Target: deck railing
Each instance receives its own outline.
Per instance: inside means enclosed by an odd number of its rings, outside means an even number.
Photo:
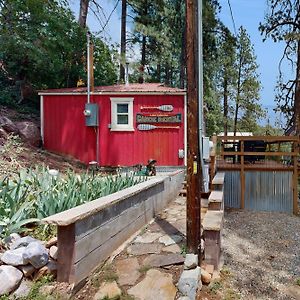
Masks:
[[[215,152],[217,171],[240,171],[241,201],[241,209],[245,208],[245,171],[288,171],[293,173],[292,185],[293,193],[293,210],[294,214],[298,214],[298,171],[299,149],[299,138],[294,136],[221,136],[217,138],[217,143]]]

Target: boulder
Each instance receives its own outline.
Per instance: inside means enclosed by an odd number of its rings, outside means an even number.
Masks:
[[[177,285],[179,290],[182,294],[183,295],[189,297],[190,299],[194,299],[196,298],[197,290],[202,288],[200,277],[200,267],[196,267],[195,269],[188,270],[184,270],[182,273]]]
[[[50,257],[55,260],[57,260],[58,252],[58,247],[56,246],[51,246],[50,250],[49,251]]]
[[[6,264],[8,265],[15,266],[20,266],[28,264],[24,258],[24,254],[26,247],[21,247],[13,250],[9,250],[5,251],[1,258],[1,261]]]
[[[57,274],[57,263],[54,261],[50,260],[47,265],[38,270],[34,277],[34,280],[38,280],[44,276],[48,274],[51,275],[56,276]]]
[[[49,257],[47,249],[39,242],[31,242],[26,248],[23,255],[25,263],[29,263],[32,265],[37,269],[38,269],[44,266],[48,263]]]
[[[27,297],[28,297],[29,294],[32,287],[33,283],[32,281],[24,280],[23,279],[20,285],[17,289],[12,295],[13,299],[23,299]]]
[[[24,140],[31,145],[37,147],[39,146],[41,142],[41,138],[40,131],[36,124],[32,123],[34,122],[27,121],[23,121],[21,122],[17,122],[16,125],[19,131],[19,134],[23,140]]]
[[[19,234],[15,233],[11,233],[10,235],[6,237],[3,241],[6,248],[9,249],[11,248],[11,245],[19,239],[22,237]]]
[[[26,278],[31,277],[36,270],[32,265],[29,264],[24,266],[19,266],[18,269],[21,270]]]
[[[22,247],[27,247],[30,243],[39,241],[29,236],[27,236],[16,240],[16,241],[11,244],[10,249],[12,250]]]
[[[48,241],[47,241],[45,245],[47,247],[45,248],[50,248],[52,246],[57,244],[57,237],[54,237],[52,238]]]
[[[203,283],[208,284],[211,282],[212,277],[210,273],[204,269],[202,267],[201,272],[201,279]]]
[[[19,285],[22,279],[23,275],[21,271],[16,268],[15,267],[6,265],[2,265],[1,267],[0,265],[0,296],[6,294],[7,294],[15,290]]]
[[[193,268],[197,267],[198,263],[198,255],[194,254],[186,254],[185,260],[184,263],[184,269],[193,269]]]
[[[3,130],[7,132],[8,133],[18,133],[19,131],[17,126],[8,118],[4,116],[0,116],[0,128],[5,129]]]

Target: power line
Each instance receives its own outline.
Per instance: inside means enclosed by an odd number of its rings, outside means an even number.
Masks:
[[[232,21],[235,34],[235,36],[237,36],[236,25],[235,27],[235,22],[232,9],[230,2],[230,0],[227,0],[230,11]]]

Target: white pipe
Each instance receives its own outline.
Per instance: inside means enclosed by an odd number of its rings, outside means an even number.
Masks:
[[[44,98],[41,94],[40,99],[40,132],[43,146],[44,144]]]
[[[203,129],[204,125],[203,110],[203,38],[202,17],[202,0],[198,0],[198,55],[198,104],[199,110],[198,114],[199,118],[199,146],[200,162],[202,171],[202,175],[203,181],[205,178],[205,173],[203,155]],[[203,187],[204,189],[204,185],[203,183]]]
[[[90,33],[88,30],[87,35],[87,103],[90,103]]]

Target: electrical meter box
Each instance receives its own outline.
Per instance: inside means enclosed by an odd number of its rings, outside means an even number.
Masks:
[[[85,105],[85,109],[83,113],[84,113],[85,118],[85,122],[86,126],[91,126],[93,127],[98,126],[99,111],[99,107],[98,104],[92,103],[86,103]]]
[[[203,136],[202,141],[203,159],[205,160],[209,160],[210,156],[209,138],[210,137],[204,137]]]

